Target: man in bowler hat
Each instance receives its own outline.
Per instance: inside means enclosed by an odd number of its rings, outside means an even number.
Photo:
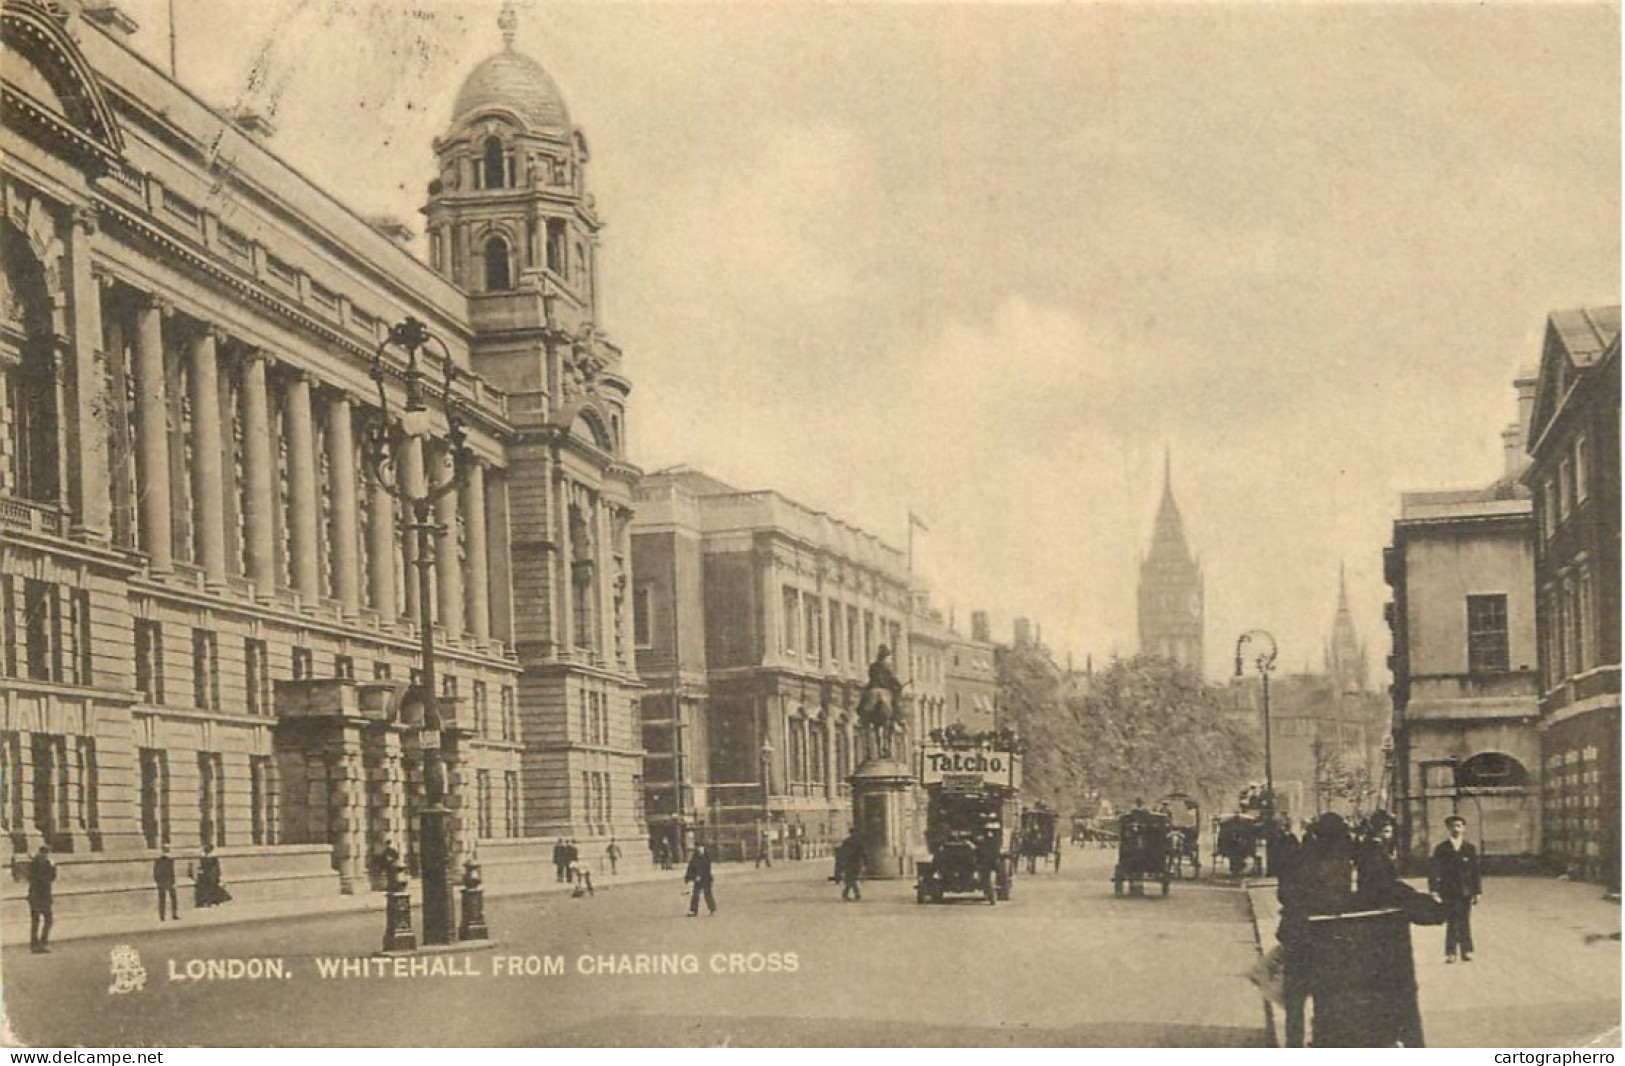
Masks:
[[[158,910],[160,922],[166,920],[166,903],[168,915],[179,921],[175,861],[171,854],[169,844],[164,844],[159,857],[154,861],[153,876],[157,892]]]
[[[1481,893],[1481,881],[1478,852],[1465,838],[1465,819],[1454,814],[1444,819],[1449,836],[1434,849],[1428,890],[1447,908],[1445,962],[1454,963],[1458,949],[1463,962],[1471,961],[1474,946],[1471,930],[1471,909],[1479,900]]]
[[[693,885],[688,914],[691,918],[697,915],[700,901],[703,896],[710,915],[714,915],[717,909],[713,894],[713,883],[712,860],[704,844],[698,844],[688,864],[684,878],[685,884]]]

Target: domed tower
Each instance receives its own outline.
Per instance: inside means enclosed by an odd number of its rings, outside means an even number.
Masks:
[[[508,419],[514,429],[491,520],[507,524],[511,573],[512,649],[525,669],[518,694],[524,772],[523,832],[528,836],[641,839],[641,761],[626,738],[640,735],[633,696],[636,679],[629,589],[632,492],[640,472],[625,460],[628,381],[621,375],[622,355],[597,322],[597,237],[601,226],[587,182],[588,146],[552,76],[536,61],[514,49],[517,21],[511,1],[498,19],[504,47],[474,67],[456,94],[450,126],[433,144],[441,173],[430,185],[426,208],[431,266],[467,294],[474,370],[506,395]]]
[[[1167,657],[1201,672],[1203,668],[1204,593],[1201,566],[1188,550],[1182,520],[1171,486],[1171,455],[1165,457],[1165,483],[1149,552],[1141,561],[1138,594],[1140,653]]]

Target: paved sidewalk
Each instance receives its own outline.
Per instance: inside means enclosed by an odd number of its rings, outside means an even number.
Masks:
[[[1486,878],[1483,899],[1472,915],[1476,950],[1471,963],[1444,964],[1442,926],[1411,928],[1425,1038],[1430,1047],[1540,1047],[1621,1046],[1621,907],[1603,899],[1600,885],[1533,877]],[[1261,946],[1266,950],[1274,945],[1278,911],[1275,881],[1249,882],[1248,893]],[[1279,1039],[1280,1015],[1275,1010],[1275,1039]],[[1412,880],[1412,886],[1425,890],[1425,882]]]
[[[183,909],[180,922],[158,922],[150,912],[128,912],[57,924],[51,932],[52,943],[116,936],[136,932],[191,929],[347,913],[383,913],[387,901],[384,892],[371,892],[248,903],[238,902],[206,909]],[[746,876],[758,879],[827,876],[827,864],[820,859],[800,862],[781,862],[766,870],[752,868],[749,864],[718,864],[719,874],[731,880]],[[487,886],[488,899],[563,893],[573,890],[573,884],[556,882],[551,865],[537,868],[534,883]],[[658,882],[680,882],[685,868],[680,865],[669,871],[654,869],[593,877],[595,892],[612,891],[617,887]],[[28,929],[24,926],[0,928],[0,944],[10,948],[28,942]],[[415,913],[421,901],[416,882],[411,882]]]

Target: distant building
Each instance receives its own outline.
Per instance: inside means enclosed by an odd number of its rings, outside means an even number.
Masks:
[[[1173,659],[1199,672],[1203,671],[1204,585],[1201,567],[1187,546],[1182,519],[1171,489],[1171,458],[1165,460],[1165,483],[1148,554],[1141,560],[1138,592],[1139,652]]]
[[[1523,479],[1534,495],[1535,583],[1539,636],[1541,753],[1543,760],[1544,851],[1582,876],[1617,887],[1620,882],[1620,375],[1620,307],[1614,306],[1552,313],[1549,317],[1527,439],[1531,463]]]
[[[1489,860],[1533,857],[1539,842],[1537,698],[1533,528],[1529,495],[1518,480],[1525,459],[1516,442],[1528,420],[1534,381],[1518,380],[1519,421],[1506,435],[1506,469],[1502,478],[1485,488],[1403,494],[1391,544],[1384,552],[1385,579],[1393,592],[1385,611],[1392,634],[1393,768],[1402,842],[1412,859],[1423,859],[1444,836],[1443,818],[1458,811],[1472,822],[1470,833]]]
[[[856,702],[881,644],[889,645],[902,681],[911,661],[908,624],[911,585],[903,553],[862,530],[770,491],[740,491],[698,472],[679,467],[648,474],[637,490],[641,508],[633,527],[634,610],[644,612],[633,629],[648,634],[644,747],[670,755],[656,760],[647,793],[662,806],[656,820],[669,827],[697,821],[724,856],[750,853],[762,833],[820,848],[844,835],[850,820],[847,779],[864,758],[864,739],[856,723]],[[677,700],[662,676],[680,680]],[[696,624],[703,634],[703,649],[692,643]],[[681,649],[672,668],[671,645]]]
[[[966,636],[950,630],[946,649],[945,717],[948,723],[957,723],[971,733],[992,731],[998,723],[999,688],[996,661],[996,646],[989,640]]]
[[[1272,678],[1270,728],[1272,777],[1280,809],[1295,819],[1307,819],[1327,809],[1351,816],[1369,814],[1378,802],[1383,766],[1383,741],[1388,732],[1389,712],[1384,698],[1366,687],[1365,647],[1356,631],[1348,604],[1346,582],[1340,573],[1339,597],[1326,650],[1326,670],[1319,674],[1306,672]],[[1250,671],[1232,686],[1238,710],[1255,736],[1262,731],[1262,692],[1256,673]]]

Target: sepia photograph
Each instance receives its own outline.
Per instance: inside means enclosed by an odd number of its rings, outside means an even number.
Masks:
[[[180,1048],[1620,1048],[1621,8],[1618,2],[1006,0],[0,0],[0,840],[0,1047],[139,1051]]]

